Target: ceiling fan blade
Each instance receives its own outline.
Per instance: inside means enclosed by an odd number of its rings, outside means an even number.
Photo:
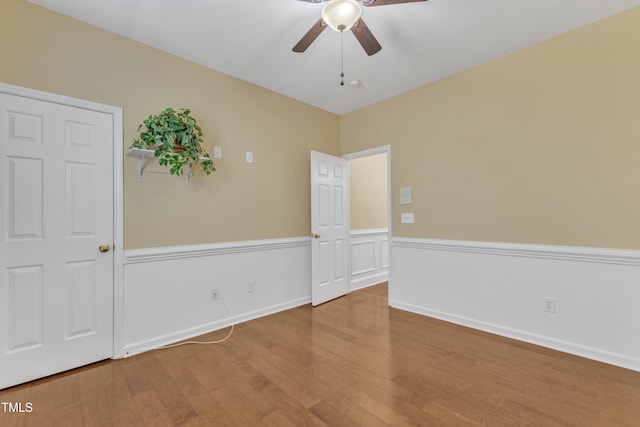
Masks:
[[[428,1],[426,0],[362,0],[362,5],[367,7],[376,6],[395,4],[407,3],[423,1]]]
[[[321,17],[309,30],[292,49],[294,52],[301,53],[305,51],[319,35],[327,26],[326,26]]]
[[[383,49],[372,33],[361,18],[359,18],[355,25],[351,29],[354,35],[361,45],[365,51],[369,56],[373,55]]]

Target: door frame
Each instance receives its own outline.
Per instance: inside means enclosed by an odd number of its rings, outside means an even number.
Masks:
[[[349,277],[351,278],[351,229],[350,214],[351,210],[350,201],[351,194],[350,171],[350,160],[385,153],[387,154],[387,224],[389,244],[389,251],[388,255],[389,263],[388,288],[388,304],[391,305],[392,297],[392,285],[391,277],[392,263],[391,251],[392,229],[392,198],[391,175],[391,145],[383,146],[343,155],[341,157],[347,160],[347,186],[349,194],[349,201],[347,222],[348,226],[349,264]],[[351,280],[349,281],[350,292],[351,290]]]
[[[0,82],[0,93],[6,94],[90,110],[111,115],[113,120],[113,216],[114,220],[113,231],[113,319],[112,358],[124,356],[122,349],[124,344],[124,315],[123,298],[124,294],[123,275],[123,252],[124,234],[123,211],[123,112],[122,108],[94,102],[3,83]]]

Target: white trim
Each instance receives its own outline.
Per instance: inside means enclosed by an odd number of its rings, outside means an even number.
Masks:
[[[381,154],[385,153],[390,154],[390,145],[385,145],[387,146],[383,146],[356,152],[343,155],[342,158],[349,160]]]
[[[289,238],[247,241],[229,242],[209,244],[177,246],[139,249],[129,250],[125,251],[125,265],[138,263],[145,263],[155,261],[166,261],[179,259],[248,252],[252,252],[310,246],[312,240],[308,237],[298,237],[294,238]]]
[[[114,136],[114,200],[114,243],[113,245],[114,257],[114,330],[113,357],[118,357],[121,349],[124,343],[124,269],[123,265],[124,251],[124,235],[123,168],[123,112],[121,108],[117,108],[117,111],[113,114]]]
[[[7,94],[43,101],[80,108],[110,114],[122,113],[122,109],[119,107],[112,106],[95,102],[42,91],[3,83],[0,83],[0,91]],[[122,154],[122,146],[120,150]]]
[[[123,321],[122,317],[123,309],[123,267],[122,263],[123,253],[124,232],[123,209],[123,112],[122,108],[75,98],[2,83],[0,83],[0,92],[17,96],[104,113],[113,116],[113,198],[114,217],[113,232],[113,252],[113,271],[114,321],[113,356],[116,356],[123,340]]]
[[[356,290],[365,288],[388,281],[388,271],[383,273],[378,273],[368,276],[364,279],[352,280],[352,290]]]
[[[561,246],[488,242],[457,241],[451,240],[407,238],[392,238],[391,243],[392,247],[413,248],[417,249],[497,255],[561,260],[570,261],[623,265],[640,266],[640,250]]]
[[[351,236],[362,236],[380,234],[387,234],[388,230],[384,228],[377,228],[375,229],[367,229],[351,230]]]

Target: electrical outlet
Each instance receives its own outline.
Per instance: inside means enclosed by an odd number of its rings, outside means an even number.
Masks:
[[[210,290],[210,299],[213,300],[217,300],[219,297],[219,290],[216,288],[214,288]]]
[[[247,292],[249,293],[253,293],[254,291],[254,282],[253,280],[249,280],[247,283]]]
[[[556,300],[555,298],[545,297],[544,300],[544,311],[550,313],[556,313]]]

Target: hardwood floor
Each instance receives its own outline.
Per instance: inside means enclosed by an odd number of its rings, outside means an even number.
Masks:
[[[438,426],[640,426],[640,373],[607,365],[389,308],[385,283],[361,290],[315,308],[305,306],[238,325],[229,341],[214,345],[191,345],[144,353],[127,359],[102,362],[0,392],[0,402],[32,403],[32,412],[9,413],[0,406],[0,426],[175,426],[400,426],[411,425]],[[199,337],[204,340],[221,338],[226,330]]]

